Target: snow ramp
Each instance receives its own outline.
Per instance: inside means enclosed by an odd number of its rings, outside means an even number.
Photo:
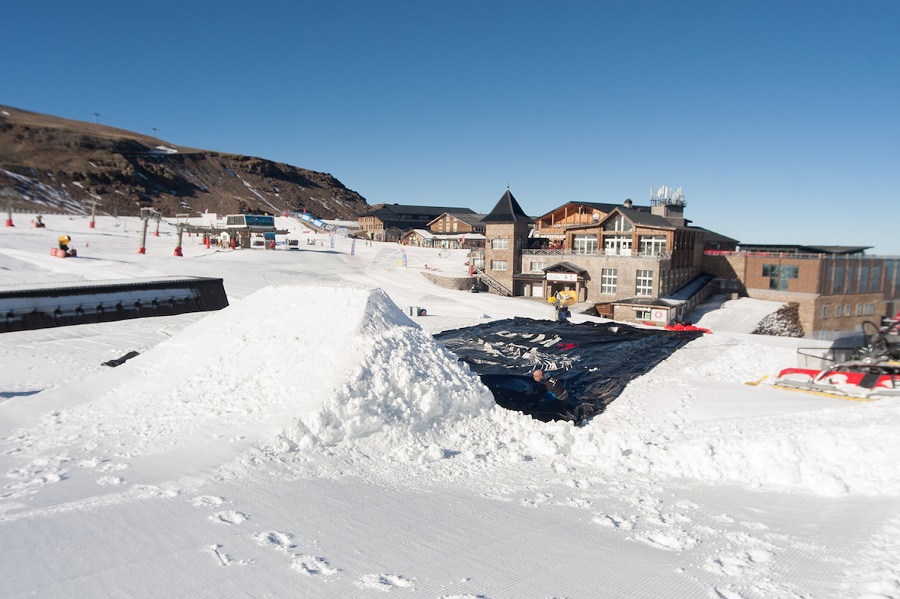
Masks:
[[[93,447],[92,453],[128,458],[162,456],[184,474],[227,461],[253,445],[267,446],[280,451],[314,447],[362,437],[394,427],[414,432],[478,413],[493,406],[492,396],[473,373],[406,316],[379,288],[300,286],[268,287],[185,328],[182,332],[116,369],[125,382],[97,398],[84,398],[22,434],[32,439],[31,449],[58,447],[77,437],[79,445]]]

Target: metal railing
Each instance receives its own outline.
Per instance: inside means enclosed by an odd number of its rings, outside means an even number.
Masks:
[[[900,259],[898,256],[877,255],[870,255],[862,253],[846,254],[804,253],[780,252],[746,251],[718,250],[705,250],[703,255],[714,256],[745,256],[764,257],[817,260],[818,259],[841,260],[849,261],[854,260],[896,260]]]
[[[671,253],[667,252],[645,252],[635,251],[625,254],[600,250],[587,251],[568,249],[556,249],[543,248],[539,249],[526,249],[521,251],[523,256],[550,256],[597,257],[607,256],[621,258],[655,258],[663,260],[671,259]]]
[[[501,295],[508,297],[512,297],[513,293],[503,285],[482,271],[475,271],[473,274],[478,280]]]

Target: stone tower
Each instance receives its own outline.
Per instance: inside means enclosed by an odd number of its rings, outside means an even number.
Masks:
[[[514,294],[514,276],[521,272],[522,255],[533,219],[527,216],[508,189],[489,214],[482,219],[485,224],[485,274],[506,288],[510,293]]]

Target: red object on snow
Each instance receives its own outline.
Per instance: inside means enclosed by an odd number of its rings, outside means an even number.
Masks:
[[[673,325],[666,325],[665,328],[667,330],[684,331],[700,331],[711,334],[712,332],[711,330],[693,325],[686,325],[678,323]]]
[[[871,378],[870,373],[857,371],[847,371],[836,369],[824,371],[820,370],[799,368],[786,368],[779,372],[778,379],[789,377],[804,382],[814,382],[829,385],[852,385],[867,389],[896,389],[894,382],[897,376],[889,374],[883,374],[871,381],[864,387],[860,384],[867,375]]]

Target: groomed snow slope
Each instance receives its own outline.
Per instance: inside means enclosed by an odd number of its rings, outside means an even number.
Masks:
[[[408,248],[409,268],[397,267],[397,246],[358,244],[353,258],[343,240],[297,252],[216,252],[188,242],[183,261],[164,252],[173,238],[150,242],[147,256],[134,256],[129,236],[102,220],[95,234],[67,222],[65,230],[91,242],[82,259],[45,263],[45,248],[58,232],[22,230],[0,236],[0,277],[10,282],[188,273],[223,277],[232,305],[221,312],[13,333],[0,336],[3,393],[0,407],[0,597],[231,597],[264,596],[366,597],[387,590],[395,596],[458,597],[712,597],[737,598],[885,597],[900,596],[898,484],[900,403],[843,401],[744,384],[792,363],[801,340],[759,337],[717,326],[630,385],[603,415],[584,426],[541,422],[495,407],[481,382],[425,332],[518,315],[553,314],[544,303],[439,289],[418,274],[419,265],[461,269],[461,255]],[[132,348],[142,355],[113,370],[99,364]],[[428,307],[428,317],[410,319],[397,307],[414,303]]]

